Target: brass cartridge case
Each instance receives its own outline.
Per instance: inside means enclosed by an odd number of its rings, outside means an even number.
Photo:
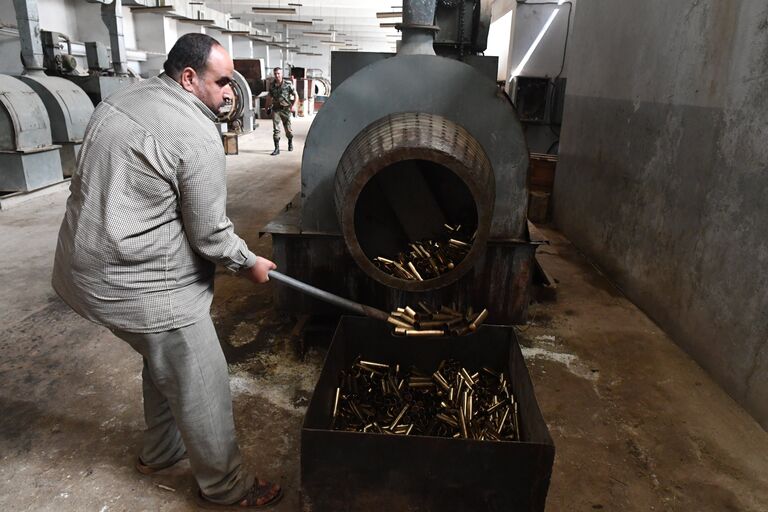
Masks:
[[[384,363],[380,363],[368,361],[360,360],[359,363],[365,366],[385,369],[389,369],[390,365]]]
[[[423,310],[425,314],[431,315],[433,312],[427,304],[422,301],[418,301],[417,305]]]
[[[513,405],[513,419],[515,434],[516,435],[518,440],[521,438],[521,435],[519,427],[518,410],[518,404],[515,402]]]
[[[459,372],[459,374],[461,377],[465,382],[468,388],[470,389],[474,386],[475,382],[465,368],[462,367]]]
[[[507,403],[506,399],[505,399],[493,405],[486,410],[485,413],[489,415],[494,413],[495,412]]]
[[[483,309],[475,318],[470,324],[468,328],[472,331],[475,331],[483,322],[487,318],[488,314],[488,309]]]
[[[390,316],[387,320],[387,322],[395,326],[396,327],[401,327],[407,329],[412,329],[412,326],[402,320]]]
[[[395,428],[410,407],[410,404],[406,404],[401,410],[394,420],[390,426],[390,430]]]
[[[440,371],[433,372],[433,376],[435,380],[445,391],[449,391],[450,387],[447,382],[444,378],[439,372]]]
[[[455,419],[448,415],[443,413],[438,413],[436,416],[437,419],[450,426],[454,428],[458,428],[459,424],[458,423]]]
[[[408,329],[405,334],[406,336],[417,337],[432,337],[443,336],[445,333],[441,330],[425,330],[421,331],[417,330],[412,330]]]
[[[423,279],[411,261],[409,261],[407,265],[411,273],[415,276],[418,281],[423,281]]]
[[[417,327],[420,329],[440,329],[446,327],[446,322],[441,320],[437,320],[435,321],[425,321],[417,322]]]
[[[506,422],[509,415],[510,409],[509,407],[506,407],[503,414],[498,426],[497,430],[497,434],[499,434],[500,435],[504,428]]]
[[[465,417],[465,412],[463,408],[461,409],[459,413],[459,423],[461,431],[461,434],[463,438],[468,438],[468,431],[466,422]]]
[[[447,306],[441,306],[440,311],[442,313],[444,313],[453,316],[461,316],[461,313],[460,313],[456,310]]]
[[[338,407],[341,389],[337,386],[336,390],[333,409],[333,417],[336,418],[338,413]]]

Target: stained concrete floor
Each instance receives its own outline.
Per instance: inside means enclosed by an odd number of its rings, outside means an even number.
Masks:
[[[545,230],[552,243],[540,249],[541,258],[559,282],[557,302],[533,304],[529,324],[518,329],[540,405],[558,450],[546,510],[685,511],[768,511],[768,435],[689,358],[554,230]],[[57,193],[0,213],[0,348],[0,510],[111,511],[194,511],[192,476],[187,462],[152,477],[140,475],[131,467],[139,446],[143,423],[140,387],[141,358],[105,329],[79,318],[57,298],[49,286],[51,262],[67,193]],[[213,313],[230,367],[237,428],[247,464],[264,477],[281,480],[287,495],[276,511],[299,511],[299,437],[301,421],[324,355],[323,343],[311,345],[302,359],[291,335],[292,319],[271,309],[271,285],[257,286],[219,271]],[[241,155],[228,157],[229,213],[237,229],[257,253],[270,254],[270,239],[257,237],[259,231],[298,191],[300,156],[310,119],[296,120],[297,151],[271,158],[271,123],[267,121],[240,141]]]

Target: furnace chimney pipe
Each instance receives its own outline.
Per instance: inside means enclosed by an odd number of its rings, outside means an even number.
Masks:
[[[101,6],[101,15],[102,19],[109,31],[111,56],[114,72],[118,75],[127,75],[127,63],[123,27],[122,0],[112,0],[110,3],[104,2]]]
[[[43,64],[43,55],[42,44],[40,38],[40,27],[37,0],[14,0],[21,47],[21,60],[27,74],[42,74],[44,69]]]
[[[403,0],[403,23],[396,26],[402,33],[402,40],[398,55],[436,55],[433,47],[435,31],[440,30],[434,24],[436,0]]]

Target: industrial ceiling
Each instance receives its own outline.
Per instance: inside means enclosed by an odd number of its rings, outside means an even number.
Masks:
[[[286,34],[291,46],[303,48],[319,47],[324,44],[339,49],[367,51],[394,51],[400,33],[393,26],[401,21],[401,0],[214,0],[205,2],[205,6],[230,14],[244,23],[252,22],[254,29],[274,35],[281,40],[285,40]]]

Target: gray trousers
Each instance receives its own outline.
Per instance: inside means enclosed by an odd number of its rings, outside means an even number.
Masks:
[[[196,323],[182,328],[156,333],[140,333],[112,330],[115,334],[143,356],[143,392],[146,429],[140,458],[149,467],[163,467],[178,460],[187,452],[197,482],[204,495],[213,502],[229,504],[241,499],[253,483],[253,477],[242,468],[240,451],[236,439],[227,365],[211,318],[208,316]]]

